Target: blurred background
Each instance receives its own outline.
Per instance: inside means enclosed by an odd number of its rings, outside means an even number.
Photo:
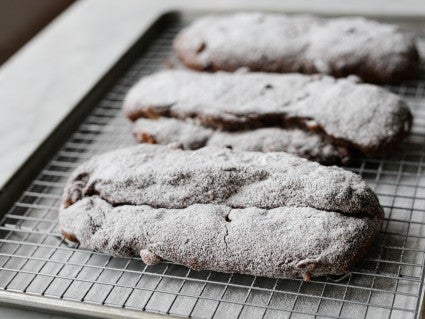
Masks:
[[[70,5],[75,1],[73,0],[0,0],[0,66],[20,48]]]

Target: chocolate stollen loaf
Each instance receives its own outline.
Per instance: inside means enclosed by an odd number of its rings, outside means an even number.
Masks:
[[[181,119],[192,119],[202,126],[228,131],[234,131],[273,126],[284,128],[300,128],[324,136],[335,144],[371,157],[384,155],[391,151],[410,131],[412,116],[404,100],[384,89],[373,85],[356,83],[351,79],[335,79],[329,76],[293,74],[243,73],[205,73],[180,70],[170,70],[159,72],[142,78],[127,94],[123,106],[125,112],[132,121],[142,117],[150,118],[169,117]]]
[[[285,129],[274,127],[259,128],[254,130],[230,132],[215,130],[198,125],[190,120],[181,120],[163,117],[158,119],[152,119],[140,118],[134,122],[133,133],[138,141],[144,143],[168,145],[166,144],[172,144],[183,149],[192,150],[207,146],[225,147],[242,151],[277,152],[282,151],[322,163],[328,165],[342,162],[344,163],[349,161],[351,155],[348,149],[344,147],[335,145],[323,136],[299,129]]]
[[[174,50],[185,65],[193,69],[214,71],[218,70],[233,71],[241,67],[247,67],[250,71],[279,72],[285,73],[298,72],[309,74],[319,73],[342,77],[352,74],[357,75],[365,81],[387,83],[415,77],[418,73],[420,63],[415,36],[402,30],[396,25],[385,24],[359,17],[346,17],[327,19],[310,16],[254,13],[238,13],[229,15],[202,17],[180,32],[174,42]]]
[[[312,276],[346,273],[365,252],[379,232],[383,218],[383,212],[374,193],[358,175],[336,167],[328,167],[283,153],[238,152],[223,148],[207,147],[194,151],[171,149],[166,146],[144,144],[94,157],[76,169],[65,190],[60,215],[60,223],[64,236],[89,248],[120,256],[140,255],[145,263],[154,264],[166,259],[198,270],[205,269],[226,272],[234,272],[279,278],[304,277],[307,281]]]

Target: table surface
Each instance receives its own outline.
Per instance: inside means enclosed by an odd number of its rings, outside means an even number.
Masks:
[[[38,312],[33,311],[29,310],[20,309],[9,307],[0,307],[0,318],[7,319],[15,319],[13,318],[20,319],[72,319],[76,317],[71,317],[60,315],[56,315]]]
[[[0,68],[0,118],[2,122],[0,129],[0,193],[5,188],[15,173],[75,106],[110,68],[137,38],[144,32],[160,13],[173,9],[217,10],[230,9],[252,10],[268,8],[289,12],[304,12],[336,14],[399,16],[406,17],[412,16],[425,17],[425,7],[422,0],[408,0],[404,1],[392,0],[350,0],[342,2],[338,0],[315,1],[311,0],[264,1],[218,0],[209,3],[193,0],[184,0],[177,3],[170,0],[143,1],[125,0],[89,0],[77,2],[57,18]],[[0,307],[0,318],[60,318],[57,316],[4,307]]]

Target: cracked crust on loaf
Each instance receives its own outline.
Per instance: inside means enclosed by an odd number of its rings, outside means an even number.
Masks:
[[[302,277],[307,281],[312,277],[327,275],[338,275],[347,272],[364,253],[373,241],[380,229],[382,221],[369,216],[349,217],[340,213],[323,211],[308,207],[282,207],[271,209],[250,208],[236,209],[225,205],[205,204],[194,204],[182,209],[156,208],[145,205],[126,205],[114,207],[98,196],[84,198],[67,208],[61,210],[60,219],[63,234],[69,239],[74,241],[78,240],[83,246],[115,256],[133,256],[139,254],[145,263],[151,265],[159,263],[164,259],[181,264],[196,270],[211,270],[230,273],[232,272],[278,278],[287,278]]]

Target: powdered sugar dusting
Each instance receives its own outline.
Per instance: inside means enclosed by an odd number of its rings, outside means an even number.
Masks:
[[[342,76],[356,74],[368,81],[387,82],[415,76],[419,61],[414,35],[403,31],[398,26],[385,24],[359,17],[345,17],[333,19],[325,19],[309,16],[289,16],[281,14],[239,13],[224,16],[206,16],[197,20],[178,35],[174,44],[175,51],[185,64],[196,69],[222,70],[231,71],[243,66],[255,71],[321,73]]]
[[[348,217],[338,213],[321,211],[307,207],[282,207],[268,210],[256,208],[234,209],[224,205],[198,204],[182,209],[157,209],[143,205],[137,206],[127,205],[114,207],[97,196],[85,198],[66,209],[61,209],[60,224],[64,233],[73,233],[83,246],[117,256],[133,256],[142,251],[147,263],[156,263],[160,258],[176,262],[197,270],[204,269],[225,272],[233,272],[279,278],[301,277],[307,274],[314,276],[329,274],[341,274],[349,270],[352,265],[365,251],[379,231],[382,221],[365,217]]]
[[[229,129],[238,129],[252,126],[256,127],[272,123],[277,126],[298,125],[314,131],[321,130],[337,144],[354,148],[367,155],[374,156],[388,152],[409,133],[411,121],[411,114],[406,104],[400,97],[374,85],[356,83],[350,79],[336,79],[326,76],[310,76],[298,74],[236,73],[217,72],[213,74],[178,70],[167,70],[142,78],[128,93],[124,102],[124,109],[130,118],[167,116],[184,119],[193,118],[204,126]]]
[[[163,117],[155,120],[140,118],[134,124],[133,132],[139,141],[160,144],[175,144],[184,149],[197,149],[204,146],[228,147],[235,150],[248,151],[274,152],[283,151],[323,163],[333,163],[348,160],[349,152],[343,148],[335,145],[320,135],[308,132],[298,129],[283,129],[274,127],[254,129],[254,130],[235,132],[230,132],[215,130],[198,125],[192,121],[188,120],[184,121],[172,118],[165,118]]]
[[[80,166],[72,175],[64,194],[64,205],[68,206],[87,196],[98,195],[103,199],[114,205],[130,204],[135,205],[147,205],[160,208],[184,208],[194,204],[223,204],[235,208],[243,208],[254,207],[268,209],[285,206],[300,207],[310,207],[322,210],[341,212],[347,214],[367,214],[371,216],[382,216],[383,212],[375,195],[368,185],[357,175],[334,166],[328,167],[281,152],[272,153],[242,152],[221,148],[205,147],[195,151],[186,151],[179,149],[171,149],[167,146],[144,144],[96,156]]]

